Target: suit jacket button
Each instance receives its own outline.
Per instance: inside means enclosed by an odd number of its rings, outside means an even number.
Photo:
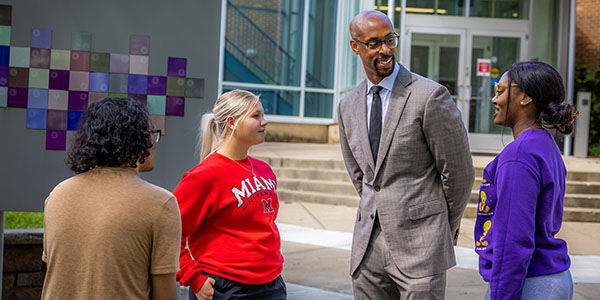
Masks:
[[[372,219],[374,219],[375,215],[374,217],[374,214],[371,214],[370,217]]]
[[[380,190],[380,186],[375,186],[374,188],[376,192],[379,192]]]

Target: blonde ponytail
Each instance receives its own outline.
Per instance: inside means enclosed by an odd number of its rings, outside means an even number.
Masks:
[[[214,145],[218,144],[219,138],[219,132],[218,127],[214,119],[214,113],[207,113],[202,116],[201,122],[201,126],[199,131],[198,140],[198,147],[200,150],[200,161],[204,160],[214,149],[213,148]]]
[[[223,142],[227,135],[226,119],[231,116],[236,120],[231,136],[235,130],[239,122],[247,116],[249,109],[259,102],[259,97],[251,92],[243,90],[232,90],[221,95],[217,100],[212,113],[208,113],[203,115],[198,136],[198,147],[200,150],[200,162],[204,159],[218,148]]]

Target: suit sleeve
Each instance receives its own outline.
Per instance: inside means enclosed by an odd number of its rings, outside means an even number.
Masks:
[[[447,200],[449,222],[454,244],[456,245],[458,238],[461,217],[468,202],[474,179],[474,170],[468,142],[467,134],[459,111],[446,88],[439,86],[429,96],[426,103],[423,124],[424,134],[436,165],[436,168],[442,179],[443,191]]]
[[[496,174],[497,192],[497,202],[491,227],[493,237],[492,242],[494,250],[490,281],[490,299],[519,299],[522,292],[528,269],[535,247],[535,225],[537,200],[539,196],[540,187],[538,175],[534,170],[521,162],[509,161],[499,167]]]
[[[353,184],[360,197],[362,194],[362,187],[363,173],[356,160],[350,148],[345,131],[345,128],[343,122],[341,102],[338,111],[338,118],[339,130],[340,144],[345,165],[349,174]]]

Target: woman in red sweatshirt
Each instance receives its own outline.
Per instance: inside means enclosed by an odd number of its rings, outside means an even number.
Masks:
[[[202,120],[203,130],[201,162],[184,175],[174,191],[180,209],[182,221],[182,239],[180,259],[180,270],[177,274],[178,280],[182,285],[190,286],[190,299],[282,299],[286,299],[286,287],[281,275],[283,260],[280,249],[280,236],[275,221],[279,206],[276,190],[277,185],[276,178],[271,168],[264,162],[247,155],[250,147],[263,142],[267,123],[259,97],[248,91],[234,90],[224,94],[216,101],[212,114],[205,114]]]

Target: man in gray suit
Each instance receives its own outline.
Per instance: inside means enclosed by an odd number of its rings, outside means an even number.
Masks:
[[[365,11],[356,16],[350,24],[352,50],[361,58],[367,79],[361,83],[340,102],[339,109],[340,142],[346,166],[360,199],[354,230],[350,270],[355,299],[444,299],[447,269],[455,265],[453,246],[457,241],[461,217],[468,201],[474,178],[473,168],[466,131],[461,120],[461,115],[446,88],[435,82],[410,72],[395,61],[399,36],[393,31],[393,27],[386,15],[376,11]]]

